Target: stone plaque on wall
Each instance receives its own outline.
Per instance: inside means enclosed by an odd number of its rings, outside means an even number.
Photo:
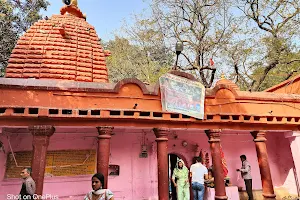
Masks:
[[[45,177],[62,176],[66,176],[87,175],[94,174],[96,169],[96,150],[61,150],[59,151],[51,151],[47,152],[46,164]],[[18,166],[16,166],[12,153],[8,154],[6,165],[6,169],[5,178],[20,178],[20,174],[21,170],[25,167],[31,167],[32,152],[27,151],[25,152],[15,152],[15,156]]]

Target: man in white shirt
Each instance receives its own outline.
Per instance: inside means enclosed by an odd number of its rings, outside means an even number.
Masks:
[[[190,173],[190,177],[192,177],[192,188],[194,196],[194,200],[203,200],[205,188],[204,185],[204,181],[208,179],[208,172],[207,168],[203,165],[202,164],[202,159],[201,157],[197,157],[196,159],[196,163],[192,165],[191,164]]]
[[[242,162],[242,167],[241,169],[237,169],[237,171],[240,171],[243,178],[246,186],[246,190],[249,198],[249,200],[253,200],[252,185],[252,184],[251,167],[249,162],[247,160],[245,155],[241,155],[240,158]]]

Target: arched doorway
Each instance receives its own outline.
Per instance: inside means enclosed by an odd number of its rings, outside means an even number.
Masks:
[[[169,195],[170,193],[169,198],[169,200],[177,200],[177,196],[176,187],[175,189],[173,182],[172,184],[172,180],[171,180],[174,169],[176,166],[178,160],[181,159],[185,162],[186,166],[187,164],[187,163],[186,159],[182,156],[174,153],[170,153],[169,155],[168,153],[169,165]]]

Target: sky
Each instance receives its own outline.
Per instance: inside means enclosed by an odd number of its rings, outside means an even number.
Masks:
[[[108,41],[114,38],[114,34],[119,33],[118,29],[123,25],[125,19],[129,24],[131,17],[135,14],[148,12],[149,8],[148,4],[141,0],[82,0],[78,0],[78,6],[83,13],[86,13],[88,23],[95,27],[98,35],[103,41]],[[59,14],[60,8],[64,5],[62,0],[49,0],[51,5],[48,7],[47,11],[43,11],[42,14],[49,17],[55,14]]]

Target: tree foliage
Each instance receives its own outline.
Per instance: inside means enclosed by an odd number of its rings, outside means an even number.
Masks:
[[[184,43],[184,51],[182,54],[184,58],[180,68],[183,70],[194,71],[200,76],[201,80],[206,87],[211,87],[215,77],[216,68],[210,65],[209,62],[210,58],[217,56],[223,46],[227,44],[232,35],[234,29],[231,28],[233,21],[232,15],[228,12],[229,4],[224,4],[222,1],[216,0],[154,0],[152,2],[153,17],[158,24],[166,39],[170,45],[174,45],[175,41],[180,41]]]
[[[0,0],[0,76],[4,76],[4,71],[8,61],[10,55],[17,41],[19,36],[25,32],[33,23],[42,18],[40,11],[42,9],[46,10],[46,9],[49,4],[48,0],[24,0],[26,1],[18,0]]]
[[[152,19],[144,19],[139,16],[135,16],[132,20],[134,21],[133,25],[129,25],[125,23],[122,29],[123,37],[116,35],[115,39],[108,42],[105,48],[110,50],[112,54],[107,60],[107,64],[109,71],[109,76],[111,81],[115,82],[125,78],[137,78],[146,83],[156,83],[161,75],[170,70],[173,62],[173,56],[167,48],[164,42],[164,35],[157,29],[156,24]]]
[[[117,82],[123,79],[128,78],[137,78],[142,81],[146,83],[155,83],[161,75],[165,73],[169,70],[169,66],[163,63],[163,59],[161,62],[157,59],[155,53],[153,56],[146,50],[142,48],[142,46],[130,44],[129,40],[125,38],[115,37],[115,39],[110,41],[105,44],[105,48],[110,50],[111,56],[106,59],[109,72],[109,80],[112,82]]]
[[[299,73],[300,57],[299,59],[300,51],[299,17],[300,10],[299,5],[299,1],[295,0],[288,1],[280,0],[264,0],[260,1],[256,0],[242,0],[240,1],[230,0],[151,0],[152,15],[147,18],[139,18],[136,24],[127,28],[126,33],[138,31],[143,26],[143,34],[148,31],[155,32],[155,36],[160,36],[154,40],[160,41],[170,53],[164,55],[173,55],[175,58],[174,50],[174,46],[177,41],[184,42],[184,50],[180,58],[179,69],[190,72],[197,76],[206,87],[211,87],[216,79],[216,73],[224,72],[228,77],[239,85],[241,89],[255,91],[263,90],[271,86],[289,78]],[[128,40],[138,42],[135,44],[144,45],[139,34],[131,34],[134,36]],[[208,63],[211,57],[216,63],[213,67]],[[141,26],[140,22],[146,22]]]
[[[242,12],[246,20],[244,29],[247,31],[245,35],[251,35],[252,39],[247,45],[243,45],[238,49],[243,50],[250,49],[249,53],[241,55],[246,59],[245,63],[235,60],[235,68],[239,69],[245,64],[243,75],[239,70],[235,70],[235,76],[240,78],[247,86],[246,88],[253,91],[262,90],[289,78],[295,74],[299,73],[300,58],[299,43],[300,36],[297,30],[299,29],[300,6],[300,2],[296,0],[287,1],[281,0],[273,0],[275,1],[264,0],[260,1],[256,0],[247,0],[237,5]],[[237,41],[236,45],[240,45],[240,41]],[[247,33],[252,32],[252,35]]]

